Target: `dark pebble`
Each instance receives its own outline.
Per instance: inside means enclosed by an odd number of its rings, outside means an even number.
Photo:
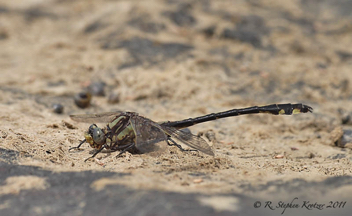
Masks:
[[[216,27],[215,26],[211,26],[206,28],[203,30],[203,34],[204,33],[206,37],[212,37],[215,33]]]
[[[339,108],[338,111],[340,115],[341,123],[345,125],[352,125],[352,120],[351,115],[352,117],[352,112],[349,112],[349,110],[344,110],[346,109]]]
[[[77,106],[81,108],[85,108],[89,106],[90,104],[91,98],[91,96],[92,98],[91,93],[87,92],[81,92],[77,94],[74,97],[74,101]]]
[[[88,86],[88,90],[92,95],[97,96],[105,96],[105,89],[106,83],[99,81],[98,82],[94,82],[92,83]]]
[[[52,106],[53,112],[58,114],[62,114],[64,110],[64,106],[63,105],[58,103],[59,104],[53,104]]]
[[[345,147],[346,144],[352,143],[352,130],[346,129],[342,131],[344,132],[341,138],[340,143],[338,143],[339,145],[337,146],[341,147]]]

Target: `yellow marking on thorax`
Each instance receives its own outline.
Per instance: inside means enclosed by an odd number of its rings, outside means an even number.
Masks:
[[[119,122],[120,121],[125,118],[127,118],[125,116],[121,116],[117,118],[113,121],[109,123],[108,122],[108,126],[110,127],[110,129],[117,125]],[[123,125],[121,123],[119,127],[119,128],[115,129],[117,130]]]
[[[120,142],[126,137],[128,136],[130,138],[124,141],[125,142],[130,142],[134,139],[135,135],[134,131],[131,125],[128,125],[127,127],[118,134],[114,134],[112,137],[112,142],[111,140],[112,145],[117,143],[120,145],[121,144],[128,144],[126,143],[118,143]]]

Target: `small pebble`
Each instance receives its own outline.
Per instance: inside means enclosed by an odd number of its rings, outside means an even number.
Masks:
[[[277,155],[273,158],[277,159],[281,159],[284,158],[284,155]]]
[[[91,83],[88,87],[88,90],[92,95],[97,96],[105,96],[105,89],[106,83],[99,81]]]
[[[53,112],[58,114],[62,114],[64,109],[64,106],[58,103],[59,104],[53,104],[52,107]]]
[[[116,93],[112,93],[108,98],[108,103],[113,104],[119,103],[120,101],[120,94]]]
[[[101,166],[102,166],[106,165],[100,160],[96,158],[94,158],[96,163]]]
[[[194,178],[193,183],[199,183],[203,182],[203,179],[199,178],[200,179],[195,179]]]
[[[315,154],[311,153],[309,153],[308,158],[310,158],[311,159],[315,157]]]
[[[352,124],[352,120],[351,115],[352,117],[352,112],[347,111],[349,110],[345,110],[341,108],[339,110],[338,108],[339,115],[340,113],[341,123],[345,125],[350,125]]]
[[[207,139],[211,142],[216,141],[216,136],[214,131],[213,130],[209,130],[204,134]]]
[[[77,106],[81,108],[85,108],[89,106],[90,105],[91,97],[92,97],[90,93],[88,92],[81,92],[77,94],[74,97],[74,101]]]

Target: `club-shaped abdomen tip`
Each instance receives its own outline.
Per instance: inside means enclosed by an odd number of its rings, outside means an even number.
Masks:
[[[313,108],[307,105],[303,105],[303,112],[308,113],[306,112],[311,112],[312,113],[313,112]]]
[[[311,113],[313,112],[313,108],[309,106],[302,104],[297,104],[293,105],[292,115],[293,114],[306,113],[311,112]]]

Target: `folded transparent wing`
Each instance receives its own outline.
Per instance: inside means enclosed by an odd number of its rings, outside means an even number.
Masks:
[[[186,132],[172,127],[169,127],[165,125],[160,125],[164,131],[170,136],[178,140],[192,148],[193,148],[202,152],[209,155],[214,156],[214,153],[211,148],[205,140],[200,137],[196,136],[191,133]]]
[[[107,112],[95,114],[88,114],[74,115],[70,115],[70,118],[75,121],[79,122],[92,123],[104,123],[111,122],[114,118],[115,120],[116,116],[120,115],[124,112],[120,111],[117,111],[113,112]]]
[[[159,124],[156,123],[144,117],[135,115],[131,117],[130,121],[133,128],[135,132],[136,139],[136,143],[135,143],[138,150],[144,153],[146,152],[150,152],[157,151],[161,149],[165,149],[166,147],[167,136],[163,131]]]

